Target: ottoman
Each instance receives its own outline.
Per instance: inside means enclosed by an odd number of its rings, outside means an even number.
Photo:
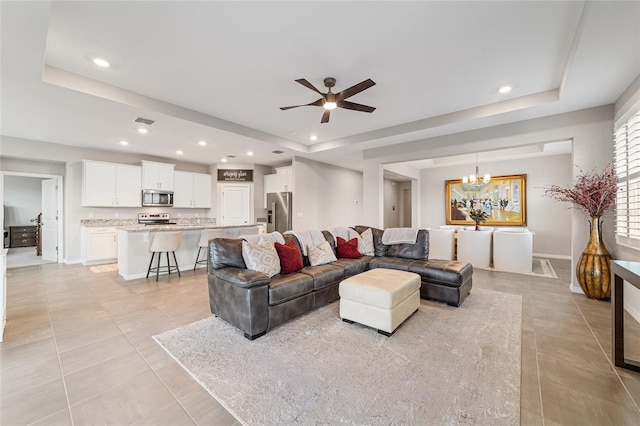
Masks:
[[[420,304],[420,290],[421,280],[418,274],[404,271],[380,268],[376,268],[356,275],[344,280],[339,284],[340,306],[340,315],[343,320],[350,323],[354,322],[377,329],[380,334],[389,336],[412,314],[417,310]]]

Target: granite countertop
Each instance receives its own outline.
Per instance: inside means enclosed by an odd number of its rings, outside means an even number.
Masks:
[[[262,224],[254,224],[227,226],[217,225],[215,219],[205,218],[190,218],[184,219],[178,218],[170,220],[177,224],[159,225],[151,225],[139,224],[136,219],[89,219],[81,220],[81,226],[90,227],[113,227],[120,230],[131,232],[168,231],[214,229],[224,229],[244,227],[258,226]]]
[[[186,231],[191,230],[214,229],[225,229],[258,226],[258,225],[253,224],[230,226],[221,226],[213,224],[208,224],[192,225],[186,224],[164,225],[137,225],[125,226],[115,226],[116,229],[131,232],[167,231]]]

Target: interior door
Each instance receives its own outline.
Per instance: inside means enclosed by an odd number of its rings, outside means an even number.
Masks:
[[[42,222],[40,231],[42,242],[42,259],[46,261],[57,262],[58,258],[58,213],[57,202],[58,198],[57,194],[58,188],[56,179],[46,179],[41,182],[42,188]]]
[[[251,218],[250,189],[249,185],[223,185],[221,194],[222,198],[222,223],[224,226],[231,225],[238,225],[249,224]]]

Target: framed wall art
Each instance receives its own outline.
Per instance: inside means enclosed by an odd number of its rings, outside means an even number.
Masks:
[[[475,223],[469,216],[470,210],[480,208],[488,214],[488,220],[482,225],[493,226],[526,226],[526,174],[517,175],[501,176],[492,177],[489,183],[477,185],[471,184],[464,184],[461,179],[453,180],[446,180],[445,185],[445,193],[446,223],[452,225],[474,225]]]

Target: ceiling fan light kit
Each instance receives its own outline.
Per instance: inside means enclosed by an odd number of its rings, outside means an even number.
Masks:
[[[303,78],[294,80],[300,84],[321,95],[323,97],[316,101],[308,104],[283,107],[280,108],[282,111],[303,106],[322,106],[325,110],[322,116],[321,123],[325,123],[329,121],[330,115],[330,111],[337,108],[342,108],[356,111],[372,113],[377,108],[355,103],[345,100],[377,84],[373,80],[368,79],[337,93],[332,93],[331,89],[336,83],[336,79],[332,77],[328,77],[324,79],[324,84],[328,89],[327,93],[322,93],[312,84]]]

